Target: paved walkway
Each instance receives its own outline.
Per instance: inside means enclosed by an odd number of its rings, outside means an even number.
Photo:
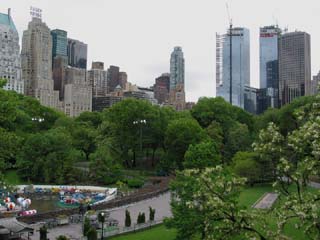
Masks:
[[[156,209],[155,218],[156,221],[161,220],[166,217],[172,216],[171,212],[170,203],[170,193],[166,193],[158,197],[146,200],[129,205],[114,209],[108,210],[110,213],[110,217],[119,221],[119,226],[124,226],[125,218],[125,210],[128,209],[131,215],[132,224],[136,223],[139,212],[144,212],[146,216],[146,220],[150,219],[149,218],[149,206]],[[82,224],[71,224],[69,225],[63,226],[55,228],[49,230],[48,239],[55,240],[59,235],[64,235],[71,239],[80,239],[82,235]],[[39,240],[39,233],[37,230],[34,235],[29,239],[35,240]]]
[[[254,208],[261,209],[267,209],[271,208],[273,204],[274,204],[277,199],[279,195],[280,194],[274,193],[266,193],[260,200],[259,202],[254,205]]]

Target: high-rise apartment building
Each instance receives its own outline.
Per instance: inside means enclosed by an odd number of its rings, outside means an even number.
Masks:
[[[127,81],[128,76],[127,78],[127,73],[125,72],[119,72],[119,84],[123,90],[124,88],[125,90],[128,80]]]
[[[25,94],[39,99],[40,103],[43,105],[59,109],[59,92],[54,90],[54,83],[52,77],[52,39],[50,30],[46,24],[39,18],[33,17],[32,20],[28,25],[28,29],[23,32],[22,45],[21,58],[22,76],[24,83]]]
[[[170,65],[170,83],[169,104],[170,104],[175,107],[176,110],[184,110],[185,108],[185,64],[183,52],[181,47],[174,47],[174,49],[172,53],[171,52]]]
[[[102,62],[92,62],[92,65],[91,70],[88,71],[88,80],[90,84],[92,87],[92,96],[95,97],[102,96],[106,96],[108,93],[107,75],[107,71],[104,70],[104,63]]]
[[[80,68],[85,69],[87,68],[87,44],[84,43],[77,40],[72,39],[68,39],[67,51],[68,59],[68,65],[72,67]]]
[[[154,90],[154,96],[157,100],[159,104],[163,104],[167,102],[168,102],[169,98],[170,82],[170,73],[165,73],[155,79]]]
[[[19,37],[15,25],[11,16],[10,9],[8,9],[8,14],[0,13],[0,77],[6,80],[7,82],[3,89],[9,90],[13,90],[17,92],[22,94],[24,91],[24,85],[23,81],[21,77],[21,65],[20,54]]]
[[[281,106],[290,103],[294,99],[298,97],[310,94],[311,74],[311,62],[310,41],[310,37],[309,33],[296,31],[297,32],[286,33],[282,35],[279,40],[279,98]]]
[[[233,28],[228,30],[227,34],[220,35],[217,33],[216,38],[216,95],[224,98],[228,102],[230,102],[230,98],[232,104],[239,107],[244,108],[244,94],[245,86],[250,86],[250,41],[249,30],[245,28]],[[233,80],[231,81],[230,74]]]
[[[64,93],[64,110],[66,115],[73,117],[79,116],[83,112],[88,111],[92,111],[92,88],[87,78],[87,72],[85,69],[69,67],[66,70],[65,78]]]

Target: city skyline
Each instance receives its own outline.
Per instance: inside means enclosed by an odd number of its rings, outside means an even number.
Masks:
[[[169,71],[169,56],[174,46],[181,46],[184,50],[186,62],[186,75],[185,80],[187,101],[195,101],[201,96],[215,96],[215,32],[226,32],[228,24],[225,2],[213,3],[204,0],[201,5],[197,2],[167,1],[155,3],[139,0],[134,4],[129,1],[77,1],[76,5],[70,1],[31,1],[4,0],[0,11],[5,13],[8,7],[12,9],[12,16],[18,30],[21,44],[22,31],[26,29],[30,20],[29,11],[30,6],[40,7],[43,11],[43,19],[51,30],[58,28],[67,31],[70,38],[78,39],[88,44],[88,67],[92,61],[103,61],[106,66],[117,65],[126,70],[129,81],[141,86],[150,87],[161,73]],[[288,25],[290,31],[299,30],[308,32],[311,36],[312,68],[312,75],[316,75],[320,68],[319,57],[316,53],[320,51],[316,43],[320,41],[320,34],[316,34],[316,27],[310,23],[318,21],[317,13],[320,8],[315,0],[306,5],[297,1],[269,1],[265,6],[250,0],[245,0],[240,3],[229,1],[231,15],[235,26],[250,28],[251,72],[251,86],[259,87],[259,28],[267,25],[276,24],[278,19],[279,26],[283,28]],[[298,13],[304,16],[304,19],[295,17]],[[290,2],[290,14],[287,10],[287,5]],[[166,19],[161,17],[166,10]],[[174,13],[179,14],[179,18],[175,18]],[[260,21],[251,21],[259,17]],[[122,14],[123,20],[118,16]],[[244,9],[249,4],[250,8]],[[254,13],[249,9],[255,9]]]

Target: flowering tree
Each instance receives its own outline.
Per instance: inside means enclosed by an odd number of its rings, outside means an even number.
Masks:
[[[296,114],[301,124],[300,127],[288,135],[287,140],[288,149],[292,152],[291,156],[283,156],[277,168],[279,177],[274,185],[278,187],[285,198],[285,202],[278,211],[279,223],[278,221],[279,231],[282,231],[285,225],[292,219],[297,219],[299,220],[295,227],[304,231],[306,236],[312,239],[320,239],[320,190],[310,190],[310,177],[319,176],[320,172],[320,111],[319,104],[320,96],[318,95],[315,102],[310,105],[298,110]]]
[[[212,168],[207,168],[203,170],[185,170],[177,174],[176,180],[172,183],[171,188],[174,192],[174,196],[171,203],[173,215],[173,218],[167,220],[167,226],[174,227],[178,229],[177,239],[190,239],[195,236],[201,236],[201,239],[233,239],[237,236],[242,236],[246,239],[266,239],[271,233],[267,228],[264,222],[263,213],[258,213],[254,211],[249,211],[245,208],[240,206],[238,202],[238,198],[241,188],[245,182],[245,178],[239,178],[229,172],[220,165]]]

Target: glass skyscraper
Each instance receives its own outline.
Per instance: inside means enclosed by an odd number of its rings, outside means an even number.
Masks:
[[[68,47],[67,33],[66,31],[58,29],[56,29],[51,31],[52,41],[52,55],[53,61],[56,56],[58,56],[67,59],[67,45]]]
[[[276,26],[268,26],[260,28],[260,88],[267,88],[268,86],[267,79],[268,63],[278,60],[278,39],[281,33],[281,30]],[[274,68],[274,70],[278,71],[279,70]]]
[[[248,29],[244,28],[233,28],[232,31],[228,30],[227,34],[219,35],[218,33],[216,36],[216,87],[217,91],[216,95],[224,98],[228,102],[230,102],[230,94],[231,94],[232,98],[232,104],[239,107],[244,108],[244,92],[245,86],[250,86],[250,34]],[[230,91],[230,59],[232,62],[232,94]],[[232,42],[232,55],[230,58],[230,35]]]
[[[68,65],[73,67],[85,69],[87,68],[87,44],[84,43],[77,40],[69,39],[68,40],[67,52],[68,56]]]

